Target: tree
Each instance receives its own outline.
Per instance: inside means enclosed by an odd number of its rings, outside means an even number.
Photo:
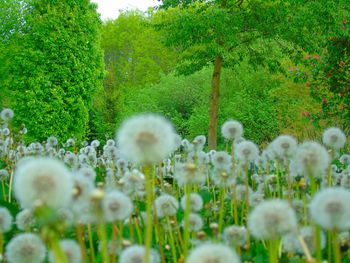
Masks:
[[[107,73],[106,79],[104,81],[104,89],[99,92],[94,101],[95,108],[101,116],[101,123],[106,123],[108,127],[106,130],[110,133],[114,132],[116,120],[122,111],[124,95],[132,90],[133,93],[138,93],[139,87],[152,83],[158,83],[162,74],[167,74],[173,69],[176,62],[176,52],[171,48],[164,47],[161,42],[161,35],[150,26],[151,17],[147,16],[140,12],[136,11],[129,12],[122,12],[117,19],[108,21],[103,25],[102,36],[102,47],[104,50],[104,57]],[[105,128],[100,124],[96,126],[102,127],[101,132]]]
[[[248,55],[254,63],[265,64],[263,57],[259,56],[259,49],[254,49],[253,45],[260,39],[272,39],[278,43],[283,39],[294,43],[300,50],[304,48],[309,49],[319,46],[320,40],[324,38],[323,34],[335,23],[336,18],[343,11],[347,1],[341,1],[336,5],[331,1],[316,2],[291,0],[287,1],[262,1],[258,0],[250,1],[219,0],[207,1],[194,1],[190,4],[186,1],[181,1],[180,5],[172,8],[167,8],[176,5],[176,1],[162,1],[167,9],[156,13],[158,19],[154,25],[165,34],[165,43],[170,46],[174,46],[181,52],[180,65],[177,71],[181,74],[191,74],[208,65],[214,65],[211,83],[212,90],[210,98],[208,140],[209,148],[216,148],[220,90],[220,83],[222,67],[229,67],[237,63],[243,57]],[[319,19],[320,13],[325,21]]]
[[[102,53],[100,45],[100,23],[95,4],[91,4],[89,0],[69,0],[65,1],[53,0],[48,1],[40,0],[33,0],[21,1],[12,1],[14,9],[10,12],[16,11],[22,13],[21,20],[15,21],[14,25],[19,25],[21,29],[12,34],[12,28],[18,28],[11,25],[5,32],[10,36],[8,40],[4,45],[4,51],[0,60],[6,62],[6,76],[0,83],[8,93],[10,99],[5,103],[15,110],[17,124],[25,123],[32,139],[44,140],[47,136],[55,135],[62,139],[66,139],[73,136],[79,139],[83,139],[88,131],[89,111],[94,93],[101,87],[104,74]]]

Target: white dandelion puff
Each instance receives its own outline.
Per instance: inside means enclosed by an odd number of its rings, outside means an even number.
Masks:
[[[329,128],[324,131],[322,139],[324,144],[329,147],[333,149],[337,150],[341,149],[345,144],[346,142],[346,137],[342,130],[336,127],[333,127]]]
[[[238,256],[235,251],[234,251],[229,247],[225,245],[221,244],[213,244],[207,243],[209,244],[204,244],[197,247],[191,251],[188,257],[185,262],[188,263],[239,263],[241,262]]]
[[[297,226],[297,220],[295,212],[292,208],[287,201],[276,199],[264,201],[257,205],[254,209],[250,214],[248,220],[248,226],[253,236],[258,239],[263,240],[269,240],[278,238],[288,233],[296,230]]]
[[[105,220],[108,222],[112,222],[117,221],[124,220],[130,216],[133,210],[133,206],[131,201],[129,197],[124,194],[123,193],[116,190],[107,193],[102,201],[102,206],[104,214]]]
[[[189,193],[190,203],[190,209],[195,212],[199,212],[203,207],[203,200],[201,196],[199,194],[195,193],[191,193],[190,195]],[[188,195],[184,195],[181,199],[181,208],[185,210],[187,198],[188,198]]]
[[[221,132],[224,138],[231,141],[238,139],[243,136],[243,127],[241,123],[237,121],[233,120],[229,120],[224,123],[221,128]]]
[[[163,118],[163,117],[151,114],[145,114],[143,115],[139,115],[126,120],[122,125],[117,134],[117,140],[122,156],[128,160],[135,163],[158,163],[170,155],[176,149],[175,140],[176,135],[173,127],[170,122]]]
[[[135,245],[133,245],[128,247],[121,252],[120,259],[120,263],[144,263],[145,246]],[[160,258],[158,254],[155,250],[152,250],[148,262],[151,263],[160,263]]]
[[[330,230],[336,229],[339,230],[346,230],[350,229],[350,191],[342,188],[335,187],[333,188],[327,188],[320,191],[316,193],[309,206],[311,219],[325,229]]]
[[[14,174],[14,191],[16,197],[23,208],[32,208],[35,202],[39,200],[51,208],[58,208],[65,207],[70,204],[73,192],[73,185],[72,176],[68,169],[60,162],[52,159],[44,158],[28,158],[20,162]]]
[[[175,215],[177,211],[179,206],[178,202],[176,198],[172,196],[167,194],[163,194],[155,199],[154,203],[156,211],[157,216],[160,218],[166,217],[167,216],[171,216]]]
[[[6,247],[6,251],[5,254],[6,258],[9,263],[40,263],[44,261],[46,253],[46,249],[44,244],[40,238],[36,234],[26,233],[24,234],[20,234],[10,240]]]

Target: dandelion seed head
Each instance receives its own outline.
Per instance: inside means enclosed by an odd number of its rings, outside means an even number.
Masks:
[[[213,244],[207,243],[209,244],[204,244],[197,247],[191,250],[189,255],[185,262],[188,263],[229,263],[227,262],[234,263],[239,263],[241,262],[238,256],[235,251],[234,251],[229,247],[225,245],[221,244]]]
[[[169,121],[160,116],[151,114],[145,114],[133,117],[125,121],[119,130],[117,136],[117,140],[122,156],[126,159],[134,163],[140,164],[143,163],[158,163],[170,155],[175,149],[175,136],[176,134],[173,127]]]
[[[329,188],[323,189],[316,193],[309,206],[310,214],[312,220],[318,224],[323,228],[329,230],[337,229],[340,230],[346,230],[350,229],[350,205],[350,191],[346,189],[338,187]]]
[[[295,138],[291,136],[287,135],[282,135],[278,137],[272,142],[272,146],[276,154],[281,158],[287,158],[292,156],[295,154],[297,147],[297,142]]]
[[[20,162],[14,174],[14,191],[16,197],[23,208],[32,208],[35,202],[39,200],[44,203],[49,207],[58,209],[59,208],[65,207],[70,204],[73,192],[73,183],[72,176],[68,169],[64,165],[64,164],[56,160],[38,157],[39,158],[28,158]]]
[[[155,199],[154,203],[156,211],[157,216],[160,218],[162,218],[168,216],[172,216],[176,214],[179,206],[178,202],[176,198],[172,196],[167,194],[163,194]]]
[[[297,220],[296,215],[294,211],[286,201],[277,199],[272,200],[267,200],[262,202],[254,208],[254,209],[250,214],[248,220],[248,226],[253,236],[258,239],[262,240],[266,240],[275,239],[295,230],[297,226]]]
[[[120,263],[144,263],[145,246],[135,245],[133,245],[128,247],[121,252],[120,259]],[[160,263],[160,258],[158,254],[155,250],[152,250],[150,255],[149,262],[150,263]]]
[[[228,120],[230,121],[227,121],[222,125],[221,130],[222,136],[226,139],[232,141],[238,139],[243,136],[243,127],[241,123],[237,121],[233,120]]]
[[[10,121],[14,116],[14,114],[13,110],[9,108],[6,108],[2,110],[0,114],[1,119],[6,122]]]
[[[336,127],[333,127],[329,128],[324,131],[322,139],[324,144],[329,147],[336,150],[343,148],[346,142],[346,137],[342,130]]]
[[[123,193],[116,190],[115,190],[108,192],[103,199],[102,204],[105,219],[107,222],[111,222],[124,220],[130,216],[133,210],[133,206],[131,201],[129,197],[124,194]]]
[[[229,226],[224,229],[222,238],[225,244],[232,246],[244,246],[247,240],[247,230],[244,226],[240,226],[232,225],[233,226]]]
[[[11,230],[12,228],[13,218],[11,214],[8,209],[4,207],[0,207],[0,231],[1,233],[5,233]]]
[[[224,151],[218,151],[214,153],[211,158],[211,161],[215,168],[220,168],[229,166],[231,162],[231,156]]]
[[[259,150],[255,143],[254,143],[250,141],[244,141],[240,143],[235,147],[235,154],[238,160],[239,160],[245,163],[248,162],[254,162],[258,156],[259,152]]]
[[[190,209],[195,212],[199,212],[203,207],[203,200],[201,196],[199,194],[195,193],[192,193],[188,195],[184,195],[181,199],[181,206],[183,210],[185,210],[186,204],[186,202],[189,195],[190,201]]]
[[[34,226],[35,222],[35,218],[34,215],[30,209],[22,209],[16,216],[16,225],[19,230],[25,231],[29,229]]]
[[[25,234],[20,234],[11,239],[7,245],[5,254],[6,258],[9,263],[40,263],[44,261],[46,253],[46,249],[43,242],[37,235],[29,233],[23,233]]]
[[[59,244],[62,250],[66,256],[69,263],[80,263],[82,262],[80,246],[79,245],[75,240],[68,239],[64,239],[59,241]],[[50,252],[49,255],[49,262],[52,263],[58,263],[55,259],[52,252]]]
[[[326,149],[321,145],[316,142],[308,141],[300,145],[298,148],[294,158],[294,164],[293,168],[295,169],[296,173],[301,175],[308,176],[312,176],[319,177],[323,175],[328,167],[329,159],[328,153]]]

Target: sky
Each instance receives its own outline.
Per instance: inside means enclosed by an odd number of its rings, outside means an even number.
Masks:
[[[91,1],[98,4],[98,10],[97,10],[101,15],[101,19],[104,20],[111,18],[109,19],[114,19],[118,17],[119,11],[120,10],[125,10],[138,9],[142,11],[146,11],[149,7],[154,6],[157,4],[157,0],[93,0]]]

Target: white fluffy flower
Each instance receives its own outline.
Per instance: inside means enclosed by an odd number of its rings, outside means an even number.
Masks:
[[[157,215],[160,218],[167,216],[171,216],[175,215],[177,211],[179,206],[178,202],[175,197],[172,196],[167,194],[163,194],[155,199],[154,203]]]
[[[122,125],[117,135],[117,140],[122,156],[134,163],[159,163],[173,152],[176,147],[176,135],[173,127],[169,121],[162,117],[152,114],[146,114],[142,115],[139,115],[126,120]]]
[[[131,202],[130,198],[121,192],[117,191],[118,190],[114,190],[106,194],[102,202],[102,206],[104,214],[106,221],[111,222],[119,220],[123,220],[129,217],[132,212],[133,208],[132,202]]]
[[[2,120],[6,122],[10,120],[14,117],[14,113],[12,109],[8,108],[6,108],[2,110],[0,114]]]
[[[231,162],[231,156],[224,151],[216,151],[211,157],[211,161],[215,168],[220,168],[218,169],[225,167],[230,166]]]
[[[199,194],[195,193],[191,193],[189,196],[190,200],[190,209],[195,212],[197,212],[201,210],[203,206],[203,200],[201,196]],[[181,207],[185,210],[187,198],[188,198],[188,195],[184,195],[181,199]]]
[[[325,229],[331,230],[334,229],[342,230],[346,230],[350,229],[350,191],[345,189],[341,188],[334,187],[321,190],[315,195],[309,206],[311,218],[318,224]]]
[[[301,175],[318,177],[323,175],[328,167],[329,159],[328,152],[323,146],[316,142],[308,141],[301,144],[298,148],[294,158],[294,163],[293,167],[296,168],[296,172]]]
[[[44,158],[30,158],[21,161],[16,170],[14,176],[14,187],[15,195],[23,208],[32,208],[35,202],[39,200],[52,208],[58,208],[65,207],[70,204],[73,192],[73,186],[72,175],[64,165],[63,163],[52,159]]]
[[[235,154],[238,160],[239,160],[245,163],[248,162],[253,162],[258,157],[259,151],[259,150],[256,144],[250,141],[242,141],[241,143],[237,144],[237,146],[235,148]]]
[[[241,123],[237,121],[233,120],[229,120],[224,123],[221,128],[221,132],[224,138],[228,140],[235,140],[243,136],[243,127]]]
[[[29,233],[20,234],[13,238],[11,240],[7,245],[5,254],[6,258],[9,263],[40,263],[44,261],[46,253],[46,249],[41,239],[37,235]]]
[[[247,229],[243,226],[239,226],[233,225],[225,228],[223,233],[223,237],[222,237],[224,241],[227,245],[239,246],[243,246],[246,243],[247,239]]]
[[[5,233],[11,230],[12,226],[13,218],[11,214],[10,213],[7,208],[1,207],[0,208],[0,233]]]
[[[144,258],[145,250],[144,246],[137,245],[133,245],[128,247],[121,252],[120,259],[120,263],[142,263],[144,262]],[[150,254],[149,263],[158,263],[160,262],[160,258],[158,254],[153,249]]]
[[[238,256],[235,251],[234,251],[229,247],[225,245],[219,244],[204,244],[192,250],[189,255],[185,262],[188,263],[239,263],[241,262]]]
[[[332,127],[330,128],[329,128],[324,131],[322,139],[323,139],[323,143],[327,146],[333,149],[338,150],[342,148],[345,145],[346,141],[346,137],[342,130],[336,127]]]
[[[202,229],[202,228],[204,224],[202,217],[199,214],[195,213],[190,213],[189,216],[189,223],[188,227],[189,231],[193,232],[197,232]],[[183,228],[185,223],[183,220],[182,223]]]
[[[272,143],[272,147],[276,154],[281,158],[289,157],[293,156],[296,151],[297,147],[297,143],[296,139],[291,136],[287,135],[280,135],[282,136],[278,136]]]
[[[276,199],[272,200],[264,201],[257,205],[250,214],[248,220],[248,226],[253,236],[258,239],[265,240],[276,239],[283,235],[293,231],[297,228],[297,221],[296,214],[287,201]]]
[[[344,154],[340,157],[339,161],[343,164],[345,165],[350,164],[350,155],[348,154]]]
[[[21,211],[16,215],[16,225],[19,230],[23,230],[24,231],[30,229],[35,223],[35,218],[31,210],[27,209],[25,209]]]
[[[69,263],[81,263],[82,261],[81,256],[81,252],[79,244],[74,240],[66,239],[64,239],[60,241],[59,244],[62,250],[65,254]],[[49,257],[49,262],[52,263],[58,263],[55,259],[52,253],[53,252],[50,252]]]

